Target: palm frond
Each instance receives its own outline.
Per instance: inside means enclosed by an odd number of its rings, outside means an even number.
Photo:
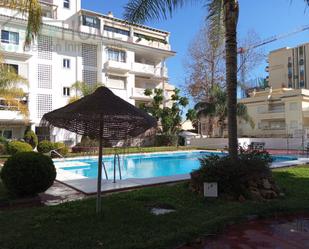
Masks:
[[[21,13],[25,15],[27,15],[27,24],[25,41],[24,46],[26,46],[30,45],[35,38],[39,33],[41,29],[42,21],[42,14],[41,5],[39,1],[40,0],[25,0],[21,1],[10,1],[4,5],[8,7],[8,8],[16,10]]]
[[[143,23],[150,20],[155,19],[167,19],[167,17],[172,15],[175,10],[182,7],[186,4],[191,3],[195,1],[201,1],[199,0],[130,0],[124,8],[125,11],[124,16],[126,20],[131,22],[138,23]]]

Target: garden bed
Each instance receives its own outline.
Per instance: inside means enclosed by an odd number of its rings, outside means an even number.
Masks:
[[[247,220],[248,216],[263,217],[286,213],[309,212],[309,168],[305,166],[275,170],[274,177],[286,195],[274,200],[261,202],[247,201],[242,203],[238,202],[218,200],[207,200],[189,191],[188,184],[184,183],[171,186],[163,186],[110,195],[105,197],[103,201],[103,213],[100,217],[95,214],[95,199],[90,199],[68,203],[54,207],[35,208],[16,211],[0,212],[0,243],[2,248],[30,248],[34,249],[61,248],[89,249],[96,248],[118,249],[141,248],[174,248],[182,244],[195,239],[202,235],[218,233],[228,224],[237,223]],[[173,207],[175,211],[168,214],[156,216],[149,212],[149,207],[158,203]]]

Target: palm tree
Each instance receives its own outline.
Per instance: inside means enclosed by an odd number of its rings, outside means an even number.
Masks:
[[[237,127],[237,28],[239,12],[239,7],[238,0],[198,0],[203,4],[207,3],[208,15],[208,19],[210,23],[211,30],[216,34],[220,34],[220,31],[223,27],[225,40],[226,68],[227,100],[228,105],[227,109],[229,142],[229,153],[232,159],[237,159],[238,150]],[[182,7],[186,4],[193,2],[193,0],[129,0],[128,4],[125,7],[125,18],[130,21],[139,23],[153,19],[167,18],[168,14],[172,15],[175,10]],[[304,0],[309,6],[309,0]]]
[[[228,97],[227,100],[228,127],[229,141],[229,153],[232,158],[236,159],[237,157],[238,144],[237,137],[237,37],[236,33],[237,27],[239,10],[238,5],[238,0],[199,0],[203,3],[207,3],[207,7],[209,12],[208,16],[211,30],[217,34],[221,33],[222,27],[224,30],[226,52],[226,70],[227,92]],[[172,14],[176,9],[182,7],[187,3],[193,2],[190,0],[154,0],[150,1],[144,0],[129,0],[128,4],[125,7],[125,16],[127,20],[134,22],[141,22],[153,19],[167,18],[168,13]]]
[[[23,116],[27,117],[28,115],[28,110],[27,106],[22,100],[26,95],[22,89],[22,85],[27,85],[27,80],[22,77],[18,75],[14,68],[11,67],[3,63],[0,63],[0,94],[1,100],[5,106],[11,110],[13,110],[20,111]]]
[[[23,116],[28,117],[28,109],[26,104],[21,101],[25,96],[25,94],[20,84],[27,84],[27,80],[18,75],[14,69],[9,67],[5,64],[4,59],[2,55],[0,49],[0,98],[8,108],[12,110],[16,110],[20,111]],[[6,1],[0,5],[0,7],[5,7],[16,10],[26,15],[27,15],[27,20],[26,35],[25,40],[24,47],[30,45],[35,38],[39,33],[41,28],[42,18],[41,6],[38,0],[26,0],[24,1]]]
[[[224,91],[219,85],[214,85],[210,90],[208,101],[200,102],[195,106],[195,110],[197,114],[198,119],[203,118],[207,118],[209,125],[209,133],[211,134],[213,130],[213,124],[216,123],[220,130],[220,136],[223,136],[223,131],[226,125],[227,114],[228,110],[227,97],[226,91]],[[236,115],[238,118],[243,120],[251,125],[251,127],[254,127],[254,123],[252,119],[249,115],[247,109],[245,105],[241,103],[237,103],[237,110]]]
[[[26,34],[24,46],[26,46],[30,45],[35,38],[39,33],[41,29],[42,21],[42,14],[41,5],[39,1],[40,0],[24,0],[22,1],[4,1],[4,3],[0,5],[0,7],[5,7],[16,10],[27,16],[27,21]]]

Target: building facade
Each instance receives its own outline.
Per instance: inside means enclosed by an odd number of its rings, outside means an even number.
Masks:
[[[270,52],[268,60],[269,65],[266,67],[266,71],[269,72],[268,81],[269,88],[261,91],[254,91],[250,93],[250,97],[242,99],[238,102],[244,103],[247,106],[249,114],[255,123],[254,129],[248,124],[239,121],[239,136],[258,137],[291,137],[304,136],[308,133],[309,125],[308,107],[309,107],[309,77],[309,43],[298,46],[294,48],[283,48]]]
[[[29,85],[23,88],[27,94],[26,100],[30,114],[28,118],[23,117],[20,113],[10,110],[2,105],[0,109],[0,133],[8,138],[22,138],[27,126],[31,126],[41,139],[48,139],[70,143],[74,143],[76,135],[63,130],[56,129],[49,131],[40,126],[40,120],[44,114],[67,104],[69,99],[74,93],[70,87],[77,81],[83,81],[90,85],[100,83],[109,88],[117,95],[134,105],[138,106],[142,103],[150,102],[152,98],[144,96],[144,90],[148,88],[162,88],[165,93],[165,100],[167,105],[174,88],[168,84],[168,72],[165,61],[176,53],[171,50],[169,39],[169,32],[158,30],[150,27],[132,24],[114,17],[111,13],[105,15],[81,9],[81,0],[42,0],[41,4],[43,12],[43,25],[40,35],[30,47],[24,48],[26,17],[16,11],[0,6],[1,49],[5,63],[17,69],[18,74],[29,80]]]

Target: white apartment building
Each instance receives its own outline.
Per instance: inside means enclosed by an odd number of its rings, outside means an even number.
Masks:
[[[74,144],[75,134],[62,130],[55,129],[51,132],[40,126],[40,120],[44,114],[67,104],[70,96],[74,94],[70,88],[76,81],[83,81],[89,84],[101,83],[108,87],[116,94],[130,103],[137,106],[141,103],[151,101],[151,98],[144,96],[144,89],[149,88],[164,88],[166,103],[173,89],[168,83],[168,72],[165,61],[176,53],[171,50],[169,41],[170,33],[149,27],[130,23],[114,17],[111,13],[105,15],[81,9],[81,0],[42,0],[43,18],[43,24],[41,34],[31,46],[24,49],[26,17],[16,11],[0,6],[1,50],[4,56],[5,62],[15,68],[21,76],[28,79],[29,85],[24,89],[27,93],[27,101],[30,115],[27,119],[18,113],[0,104],[0,134],[10,138],[22,138],[27,126],[31,126],[40,139],[50,139],[54,141],[62,141]]]

